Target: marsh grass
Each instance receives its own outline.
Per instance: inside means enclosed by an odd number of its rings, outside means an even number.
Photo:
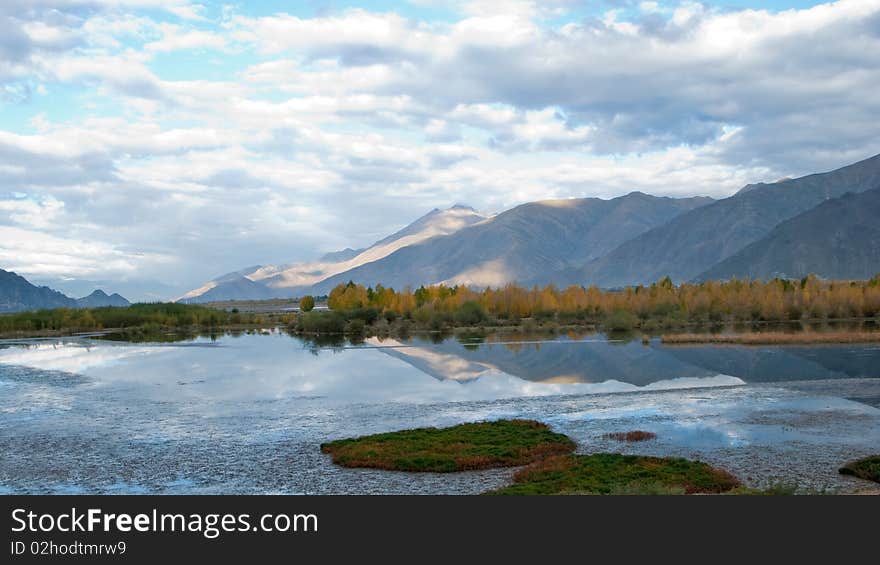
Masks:
[[[321,451],[330,454],[334,463],[347,467],[361,467],[414,472],[450,472],[525,465],[552,456],[574,452],[575,443],[565,435],[553,432],[544,423],[528,420],[499,420],[489,422],[467,423],[448,428],[422,428],[340,440],[322,444]]]
[[[637,442],[651,440],[657,437],[656,433],[639,430],[633,430],[635,431],[621,432],[617,432],[604,434],[604,438],[628,442]]]
[[[739,480],[729,473],[701,462],[678,458],[663,458],[629,455],[600,453],[591,455],[565,455],[546,459],[529,466],[515,474],[512,485],[492,491],[487,494],[534,495],[577,494],[676,494],[723,493],[740,486]]]
[[[669,334],[661,336],[661,342],[665,344],[734,344],[757,345],[794,344],[836,343],[864,343],[880,341],[880,332],[850,331],[832,331],[828,332],[801,332],[797,333],[779,332],[762,332],[731,334]]]

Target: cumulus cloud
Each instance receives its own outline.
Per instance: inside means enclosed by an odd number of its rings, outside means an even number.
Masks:
[[[611,197],[634,190],[669,195],[728,195],[746,183],[830,169],[877,153],[880,71],[880,0],[842,0],[798,10],[722,9],[693,2],[605,2],[606,10],[578,0],[529,1],[417,0],[411,4],[445,8],[456,15],[441,21],[348,7],[305,16],[175,0],[34,0],[0,7],[0,111],[28,116],[25,121],[0,121],[0,225],[5,231],[0,264],[36,277],[75,276],[158,279],[184,290],[216,275],[251,264],[309,259],[336,248],[365,246],[434,207],[461,201],[492,212],[530,200],[579,196]],[[67,238],[76,252],[60,251]],[[51,102],[35,108],[37,97]]]
[[[457,108],[486,108],[501,104],[521,111],[521,123],[515,131],[506,126],[492,136],[497,148],[541,148],[561,144],[587,145],[593,153],[608,154],[658,150],[681,144],[702,145],[717,141],[728,126],[745,126],[737,144],[764,144],[752,157],[766,165],[803,167],[823,154],[818,149],[798,161],[789,157],[795,152],[783,146],[772,152],[763,142],[768,131],[796,128],[798,123],[845,105],[862,115],[850,133],[863,143],[873,135],[869,115],[876,109],[869,93],[878,87],[878,59],[871,55],[880,45],[877,22],[880,5],[876,0],[860,1],[844,0],[807,9],[775,13],[763,10],[720,11],[693,2],[666,9],[655,3],[646,3],[635,18],[625,19],[612,9],[602,17],[548,28],[540,26],[533,2],[512,2],[509,9],[499,10],[496,3],[457,3],[466,16],[451,24],[431,24],[407,20],[396,14],[370,14],[357,10],[321,18],[303,19],[285,15],[232,19],[234,33],[269,53],[287,53],[340,66],[334,76],[366,66],[382,72],[371,91],[400,93],[432,106],[434,112],[451,113]],[[251,69],[251,73],[277,83],[300,82],[297,69]],[[540,116],[561,108],[566,117],[541,128],[534,123]],[[814,146],[813,127],[794,134]],[[733,146],[729,161],[738,163],[742,153]],[[546,141],[533,137],[547,133]]]
[[[73,277],[91,277],[99,274],[119,278],[132,274],[146,262],[172,262],[171,258],[119,249],[107,244],[96,241],[79,240],[68,237],[57,237],[35,230],[0,225],[0,254],[4,259],[4,268],[20,273],[30,273],[42,276]]]

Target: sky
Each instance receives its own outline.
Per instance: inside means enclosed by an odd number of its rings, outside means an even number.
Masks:
[[[829,170],[880,153],[880,0],[842,0],[837,2],[721,0],[712,3],[611,0],[433,0],[197,2],[186,0],[19,0],[0,4],[0,267],[76,295],[99,285],[138,300],[174,297],[218,275],[253,265],[310,260],[335,249],[366,246],[429,211],[462,202],[490,214],[533,200],[590,196],[608,198],[638,190],[663,196],[729,196],[745,184]]]

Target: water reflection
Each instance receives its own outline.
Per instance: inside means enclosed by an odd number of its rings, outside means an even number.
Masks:
[[[776,382],[825,379],[880,377],[880,346],[875,344],[855,345],[775,346],[713,345],[665,346],[656,341],[646,344],[634,341],[609,341],[600,336],[568,336],[549,341],[470,341],[448,339],[436,345],[417,341],[401,342],[391,339],[370,338],[365,342],[439,379],[465,380],[479,377],[483,371],[498,371],[530,381],[546,383],[598,383],[615,380],[639,386],[662,381],[683,378],[709,378],[720,374],[739,378],[746,382]]]
[[[131,343],[85,339],[42,341],[0,348],[0,364],[32,367],[42,370],[74,374],[100,382],[145,387],[160,385],[210,385],[210,390],[198,392],[218,398],[305,396],[318,396],[361,401],[431,401],[499,398],[510,396],[587,393],[698,386],[727,386],[735,384],[880,377],[880,347],[876,345],[751,346],[723,345],[663,346],[659,342],[615,341],[600,335],[568,335],[549,340],[531,336],[461,334],[454,336],[422,336],[409,339],[373,337],[352,341],[336,336],[319,336],[308,340],[273,331],[270,335],[247,333],[169,339],[156,343]]]
[[[247,402],[318,398],[337,403],[364,402],[405,402],[409,403],[482,401],[504,398],[636,391],[647,386],[650,390],[704,386],[735,386],[743,383],[738,378],[701,371],[670,371],[649,380],[645,371],[623,372],[626,365],[636,366],[645,352],[638,348],[617,348],[621,356],[607,355],[610,345],[603,343],[568,343],[490,344],[472,350],[452,339],[438,344],[367,339],[362,346],[333,345],[328,348],[279,334],[219,338],[216,342],[204,337],[183,343],[131,344],[74,340],[55,344],[45,343],[0,349],[0,363],[9,366],[30,367],[72,376],[110,392],[155,401],[193,404],[192,410],[213,409],[213,403],[230,403],[229,410],[252,410],[254,405]],[[604,359],[602,353],[620,361],[599,368],[607,378],[584,379],[576,365]],[[540,370],[540,363],[548,363],[546,378],[525,378]]]
[[[780,382],[798,380],[836,379],[847,378],[880,378],[880,347],[876,344],[854,345],[822,345],[805,346],[748,346],[742,345],[702,346],[652,346],[654,350],[673,357],[684,363],[738,376],[748,382]]]
[[[244,333],[156,343],[126,343],[85,339],[37,340],[0,346],[0,492],[395,492],[478,492],[504,483],[507,471],[439,477],[339,469],[320,453],[319,444],[330,439],[426,425],[442,426],[482,419],[525,417],[543,420],[576,439],[583,450],[635,450],[641,453],[705,458],[744,477],[761,476],[772,482],[774,465],[785,464],[778,479],[797,477],[823,484],[844,481],[835,471],[841,461],[873,453],[880,438],[880,411],[861,399],[879,398],[880,390],[864,383],[880,383],[880,346],[757,347],[723,346],[664,347],[658,343],[610,342],[597,335],[564,335],[549,341],[534,336],[486,335],[369,339],[354,343],[337,338],[304,340],[279,333],[261,335]],[[602,439],[605,432],[644,428],[658,433],[659,439],[636,446],[611,445]]]
[[[712,377],[724,373],[681,361],[661,350],[645,347],[641,343],[608,341],[600,336],[590,339],[573,339],[566,337],[551,341],[519,341],[482,343],[477,347],[471,347],[456,340],[446,340],[438,344],[420,344],[411,341],[408,347],[381,349],[386,354],[401,359],[438,379],[476,378],[480,376],[478,367],[485,371],[498,371],[529,381],[549,384],[600,383],[610,381],[617,381],[637,386],[643,386],[660,381],[683,378],[694,379]],[[378,341],[374,338],[366,342],[375,346],[398,344],[393,340]]]

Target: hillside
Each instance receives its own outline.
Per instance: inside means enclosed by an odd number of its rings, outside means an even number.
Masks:
[[[5,313],[29,310],[68,307],[76,307],[76,301],[59,292],[46,287],[37,287],[15,273],[0,269],[0,313]]]
[[[849,193],[826,202],[775,227],[767,236],[748,246],[699,276],[699,280],[745,277],[767,279],[775,277],[798,278],[811,274],[830,279],[869,279],[880,271],[880,187],[860,194]]]
[[[667,275],[678,283],[697,277],[717,264],[764,237],[782,222],[809,210],[829,199],[836,198],[848,192],[860,193],[880,186],[880,155],[868,159],[830,172],[767,184],[750,185],[733,196],[686,213],[621,245],[613,251],[589,264],[572,278],[583,283],[611,287],[653,282]]]
[[[89,308],[107,306],[129,306],[130,302],[118,294],[107,295],[103,290],[96,290],[88,296],[76,300],[48,287],[34,285],[16,273],[0,269],[0,313],[8,313],[33,310],[63,308]]]

